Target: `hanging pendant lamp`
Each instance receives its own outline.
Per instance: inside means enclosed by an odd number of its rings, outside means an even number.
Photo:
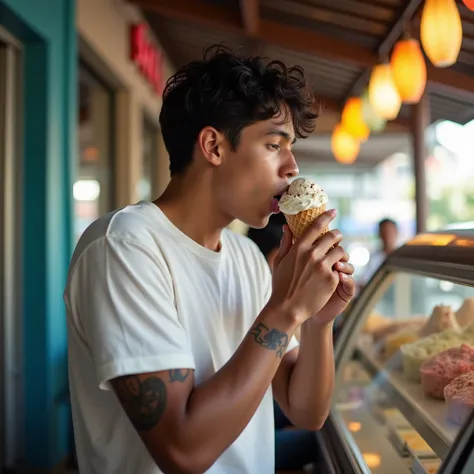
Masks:
[[[383,63],[375,66],[372,72],[369,84],[369,89],[368,91],[370,104],[377,115],[386,120],[392,120],[396,118],[400,110],[402,102],[394,81],[390,64]]]
[[[370,130],[363,118],[362,101],[360,97],[350,97],[347,101],[343,109],[341,123],[346,132],[353,136],[354,138],[363,142],[369,138]]]
[[[360,150],[360,142],[351,135],[339,124],[337,124],[333,131],[331,139],[331,145],[332,151],[336,160],[337,161],[342,164],[352,164],[356,159]]]
[[[426,54],[435,67],[448,67],[454,64],[457,60],[461,47],[463,33],[461,19],[458,8],[454,0],[425,0],[421,18],[420,33],[420,37],[423,48]]]
[[[391,67],[394,81],[403,103],[412,104],[418,103],[422,96],[426,86],[427,76],[426,64],[419,43],[416,39],[407,37],[397,42],[393,50],[391,58]]]

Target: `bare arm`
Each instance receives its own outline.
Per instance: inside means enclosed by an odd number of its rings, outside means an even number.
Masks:
[[[295,426],[302,429],[317,430],[321,428],[325,421],[329,412],[331,398],[334,386],[334,364],[332,334],[332,324],[325,326],[318,326],[309,320],[303,326],[301,332],[301,345],[286,355],[275,377],[273,384],[275,397],[283,411]]]
[[[300,327],[301,331],[300,347],[293,350],[285,356],[275,376],[273,383],[275,398],[286,415],[296,427],[304,429],[317,430],[321,428],[327,418],[330,408],[330,403],[334,387],[334,372],[333,321],[345,308],[353,296],[355,287],[352,277],[353,267],[348,261],[349,257],[342,247],[338,246],[330,251],[327,256],[333,265],[333,271],[338,273],[339,282],[335,291],[327,303],[318,314],[304,322]],[[327,235],[320,240],[331,238]]]
[[[181,473],[204,473],[242,432],[256,411],[277,370],[290,338],[296,328],[296,324],[285,322],[292,320],[288,316],[269,310],[264,310],[234,355],[224,367],[200,386],[194,388],[194,373],[190,370],[182,369],[145,374],[123,376],[112,381],[113,387],[123,407],[156,463],[164,472]]]
[[[353,272],[353,266],[347,263],[348,257],[346,253],[336,265],[340,272],[340,283],[335,292],[325,307],[314,317],[306,321],[301,327],[301,342],[298,353],[293,351],[285,357],[289,361],[283,361],[277,374],[276,379],[288,380],[286,387],[281,382],[278,390],[287,393],[287,415],[295,425],[301,428],[316,430],[320,429],[327,418],[330,408],[330,403],[334,388],[334,361],[333,324],[334,318],[342,312],[353,296],[355,291],[355,285],[351,276]],[[281,376],[279,372],[287,372]]]

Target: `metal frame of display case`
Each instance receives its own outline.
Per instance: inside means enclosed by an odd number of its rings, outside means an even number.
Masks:
[[[373,377],[377,376],[377,385],[390,396],[396,406],[444,462],[440,471],[444,474],[458,474],[468,465],[474,470],[474,421],[474,412],[458,434],[446,429],[441,422],[442,413],[436,413],[437,409],[428,402],[419,404],[419,390],[382,366],[362,348],[357,346],[357,340],[367,317],[377,303],[378,297],[386,291],[397,274],[408,273],[474,287],[474,231],[470,230],[420,234],[395,252],[381,265],[359,297],[354,301],[346,317],[349,318],[345,323],[335,347],[336,381],[336,388],[341,386],[342,370],[355,355],[364,368]],[[363,473],[368,472],[350,433],[344,431],[342,424],[331,414],[323,431],[319,436],[323,445],[334,447],[343,444],[347,457],[351,462],[353,472]],[[334,436],[342,438],[338,443],[334,441]]]

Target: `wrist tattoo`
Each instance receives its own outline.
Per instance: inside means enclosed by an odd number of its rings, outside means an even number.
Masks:
[[[276,355],[281,358],[284,354],[289,341],[287,334],[274,328],[270,329],[262,323],[259,323],[250,330],[249,334],[253,336],[256,342],[260,345],[270,350],[276,351]]]

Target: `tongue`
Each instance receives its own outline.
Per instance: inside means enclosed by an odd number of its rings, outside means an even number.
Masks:
[[[273,198],[272,203],[272,211],[275,215],[276,214],[280,212],[278,201],[276,198]]]

